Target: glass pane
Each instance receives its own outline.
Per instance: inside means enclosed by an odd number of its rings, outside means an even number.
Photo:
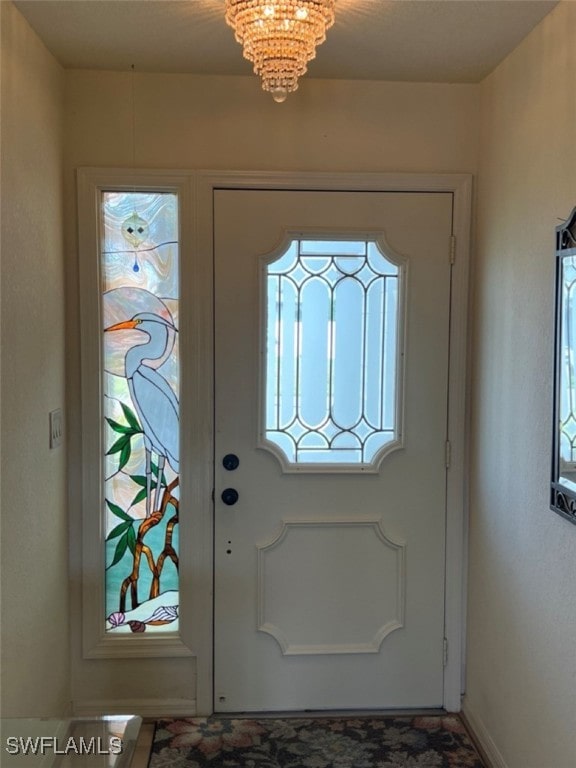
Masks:
[[[360,420],[362,413],[364,367],[363,362],[365,349],[364,338],[365,290],[355,278],[347,277],[336,284],[333,293],[334,321],[334,342],[332,400],[332,410],[335,423],[345,429],[350,429]]]
[[[385,257],[375,242],[351,240],[309,240],[294,240],[277,260],[265,266],[266,304],[267,308],[265,382],[265,437],[281,449],[289,464],[369,465],[383,446],[397,438],[396,429],[398,319],[400,310],[398,299],[399,268]]]
[[[179,393],[179,355],[178,330],[179,284],[178,199],[174,193],[103,192],[101,214],[102,333],[104,442],[104,527],[106,543],[106,630],[110,632],[155,633],[178,630]]]
[[[302,420],[309,428],[313,428],[325,421],[329,414],[328,389],[329,341],[330,331],[331,299],[329,286],[321,278],[314,278],[305,283],[301,291],[301,320],[298,326],[300,338],[298,407]],[[314,333],[303,333],[304,329],[314,328]]]
[[[298,290],[291,280],[282,278],[279,311],[281,315],[281,320],[278,324],[278,330],[280,341],[278,350],[279,356],[280,376],[276,390],[280,408],[278,424],[281,429],[293,421],[297,414],[296,407],[297,355],[299,336],[298,327]]]
[[[303,240],[299,242],[299,251],[301,255],[311,255],[315,256],[326,255],[334,256],[335,254],[340,256],[353,255],[365,256],[366,252],[366,241],[342,240],[338,241],[322,240]]]

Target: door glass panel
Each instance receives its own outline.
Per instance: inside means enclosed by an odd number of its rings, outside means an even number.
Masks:
[[[291,241],[275,260],[264,265],[264,278],[266,315],[263,413],[264,417],[263,446],[280,455],[286,467],[326,469],[361,469],[376,468],[386,448],[399,441],[400,358],[400,324],[403,268],[388,256],[376,240],[330,240],[323,238]]]
[[[104,429],[104,530],[106,543],[105,610],[107,632],[155,633],[178,630],[179,383],[180,379],[178,331],[179,275],[178,196],[169,192],[102,192],[100,253],[102,330],[102,377]]]

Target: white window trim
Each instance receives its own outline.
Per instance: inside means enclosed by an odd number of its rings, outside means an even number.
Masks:
[[[82,419],[82,498],[83,513],[82,534],[83,628],[83,658],[174,657],[194,655],[194,643],[190,588],[193,583],[191,554],[185,546],[180,545],[179,564],[180,599],[186,608],[180,611],[178,632],[146,635],[117,634],[105,631],[105,557],[103,515],[104,511],[101,341],[102,331],[101,304],[100,237],[101,196],[102,191],[152,191],[177,193],[179,201],[180,280],[182,308],[190,301],[186,294],[186,264],[192,243],[190,218],[191,202],[189,174],[143,173],[81,169],[78,175],[79,250],[81,313]],[[180,516],[179,542],[190,540],[191,501],[188,457],[190,450],[182,429],[181,442],[180,505],[183,512]],[[186,394],[190,377],[190,366],[183,360],[181,364],[181,412],[184,424],[189,405]],[[187,349],[188,319],[185,311],[180,323],[180,337],[183,349]]]

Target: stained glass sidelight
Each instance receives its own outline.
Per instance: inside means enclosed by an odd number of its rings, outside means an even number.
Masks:
[[[384,448],[399,439],[398,410],[398,367],[401,269],[384,255],[377,242],[368,240],[293,240],[282,254],[265,268],[266,301],[265,394],[264,438],[280,450],[289,466],[319,465],[368,469],[376,466]]]
[[[104,528],[106,544],[105,607],[107,632],[169,633],[178,629],[179,404],[179,359],[178,326],[179,289],[178,196],[170,192],[102,192],[100,233],[103,385],[104,475]]]

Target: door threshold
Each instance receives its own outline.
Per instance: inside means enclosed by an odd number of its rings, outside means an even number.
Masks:
[[[402,708],[400,709],[358,709],[324,710],[275,711],[249,711],[214,713],[213,716],[225,719],[263,719],[332,718],[381,717],[404,717],[427,716],[442,716],[448,714],[446,710],[441,708]]]

